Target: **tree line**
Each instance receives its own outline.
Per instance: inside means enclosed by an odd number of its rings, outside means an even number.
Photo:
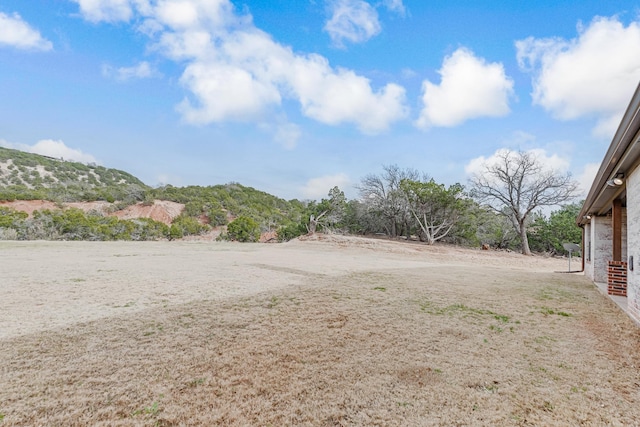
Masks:
[[[568,174],[563,174],[545,167],[532,153],[504,151],[496,160],[469,179],[468,188],[459,183],[447,186],[418,171],[393,165],[383,166],[381,172],[364,176],[357,186],[358,197],[348,201],[343,191],[337,187],[330,189],[327,197],[317,201],[285,200],[237,183],[203,187],[199,186],[175,187],[168,185],[152,188],[140,183],[111,184],[100,188],[91,187],[84,183],[82,188],[55,186],[46,191],[61,191],[55,201],[102,200],[113,201],[113,209],[120,209],[132,203],[151,203],[157,199],[184,203],[185,209],[170,226],[150,220],[122,220],[96,212],[85,213],[77,209],[69,209],[38,212],[31,217],[7,208],[0,209],[0,239],[134,240],[174,239],[205,233],[214,227],[223,226],[222,239],[256,242],[264,232],[276,232],[278,241],[286,241],[301,235],[318,231],[359,235],[383,235],[392,238],[414,239],[429,244],[444,242],[470,246],[486,245],[499,249],[561,253],[563,242],[579,242],[581,235],[574,221],[581,204],[569,204],[577,186]],[[38,198],[43,189],[35,186],[27,192],[18,192],[21,199]],[[561,206],[547,217],[540,209],[549,206]]]
[[[569,203],[577,192],[577,184],[568,173],[561,173],[546,166],[531,152],[518,152],[504,150],[489,164],[485,164],[482,171],[471,176],[468,191],[459,183],[448,186],[438,183],[432,178],[413,169],[403,169],[396,165],[384,166],[382,173],[366,175],[358,185],[359,199],[348,201],[338,186],[330,190],[326,199],[310,203],[302,224],[285,227],[281,233],[283,240],[318,229],[354,234],[380,234],[394,238],[417,239],[428,244],[441,241],[472,246],[485,245],[500,249],[518,249],[528,256],[532,251],[558,253],[563,252],[562,242],[580,242],[581,232],[574,222],[582,203]],[[561,206],[548,217],[542,213],[542,208]]]

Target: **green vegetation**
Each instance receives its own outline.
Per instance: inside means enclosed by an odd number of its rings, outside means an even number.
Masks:
[[[185,204],[184,214],[191,217],[206,216],[209,220],[211,225],[226,225],[228,216],[241,216],[250,217],[268,228],[270,224],[274,226],[295,220],[299,220],[299,215],[304,208],[304,204],[295,200],[289,202],[258,190],[235,183],[203,187],[199,186],[191,186],[179,188],[168,185],[148,191],[152,199],[166,200]]]
[[[25,200],[48,200],[61,202],[102,200],[112,202],[117,200],[126,202],[130,204],[144,200],[144,194],[150,188],[132,175],[122,171],[92,164],[88,165],[81,163],[62,160],[0,147],[0,201]]]
[[[0,228],[15,228],[16,225],[28,218],[28,214],[24,212],[20,212],[10,208],[0,206]]]
[[[208,227],[203,225],[199,222],[195,218],[184,215],[180,215],[173,221],[169,229],[169,240],[178,239],[190,235],[198,235],[202,234],[207,231]]]
[[[26,214],[7,208],[0,208],[0,237],[27,240],[43,239],[48,240],[94,240],[98,241],[113,240],[155,240],[168,237],[169,229],[165,224],[150,219],[122,220],[115,217],[107,216],[96,213],[85,213],[79,209],[72,208],[64,210],[47,210],[35,211],[32,217],[28,218]]]
[[[141,409],[137,410],[132,413],[132,417],[134,417],[138,415],[145,414],[143,415],[155,416],[159,413],[161,409],[159,407],[159,402],[155,401],[151,406]]]
[[[554,254],[566,254],[566,251],[561,244],[568,242],[573,243],[579,243],[581,240],[581,230],[576,224],[576,218],[579,213],[583,202],[564,206],[557,211],[551,213],[548,219],[540,213],[536,215],[529,228],[529,242],[532,250],[538,252],[546,252]]]
[[[508,316],[496,314],[495,312],[488,310],[469,307],[463,304],[455,304],[444,307],[439,307],[430,301],[425,301],[420,303],[421,310],[427,313],[437,315],[452,315],[457,313],[461,313],[464,315],[480,316],[491,315],[497,320],[504,322],[510,320]]]
[[[540,312],[546,316],[551,315],[558,315],[564,317],[569,317],[573,316],[569,313],[562,311],[557,310],[547,307],[542,307],[540,311]]]
[[[411,223],[417,224],[417,232],[420,240],[432,244],[446,236],[460,219],[464,211],[473,202],[463,196],[464,187],[459,184],[450,185],[448,189],[442,184],[436,183],[433,179],[427,180],[417,180],[403,179],[400,184],[400,189],[405,196],[408,203],[409,210],[413,217]]]
[[[257,222],[250,218],[245,216],[240,216],[229,224],[227,229],[228,239],[241,242],[255,242],[259,240],[260,236],[260,228]]]
[[[261,233],[275,232],[279,241],[284,242],[305,234],[318,231],[343,234],[375,234],[422,241],[433,245],[436,241],[471,246],[487,245],[497,249],[518,249],[522,244],[522,236],[515,232],[507,211],[499,212],[472,199],[461,184],[446,186],[414,170],[386,165],[382,174],[366,176],[358,187],[361,196],[357,199],[347,200],[343,191],[336,186],[328,191],[328,197],[318,201],[285,200],[238,183],[208,186],[175,187],[170,185],[152,188],[125,172],[92,164],[86,165],[0,147],[0,201],[27,200],[47,200],[57,203],[61,210],[41,211],[29,218],[23,213],[0,207],[0,239],[134,240],[175,239],[206,233],[214,227],[227,226],[227,231],[220,237],[243,242],[258,241]],[[534,252],[563,253],[562,243],[580,241],[580,230],[575,224],[575,217],[580,209],[580,204],[566,205],[548,218],[540,213],[534,215],[527,233],[529,243]],[[146,206],[152,205],[156,199],[184,204],[184,210],[169,226],[148,220],[125,221],[100,213],[85,213],[76,209],[64,209],[64,203],[73,202],[105,201],[111,204],[108,212],[114,212],[136,203]]]

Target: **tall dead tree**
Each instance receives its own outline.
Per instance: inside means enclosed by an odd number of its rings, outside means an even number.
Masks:
[[[570,173],[563,174],[543,164],[541,160],[532,152],[502,150],[497,154],[494,162],[485,163],[482,172],[474,174],[470,180],[471,196],[480,202],[486,204],[499,214],[507,216],[520,237],[522,245],[522,254],[531,255],[527,235],[527,231],[529,216],[536,209],[541,207],[558,205],[574,197],[577,189],[577,183],[571,177]]]

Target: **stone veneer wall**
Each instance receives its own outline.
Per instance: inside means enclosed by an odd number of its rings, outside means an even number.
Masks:
[[[630,264],[627,273],[627,300],[629,312],[636,320],[640,321],[640,168],[633,171],[627,178],[626,184],[627,198],[627,250],[626,254],[629,258],[633,256],[633,265]]]
[[[594,282],[603,283],[607,283],[608,277],[608,263],[612,258],[612,219],[610,216],[604,217],[598,217],[594,216],[591,220],[591,235],[592,257],[591,266],[592,276],[590,277]]]
[[[584,267],[585,275],[592,280],[594,280],[594,271],[593,252],[592,237],[591,233],[592,227],[590,222],[584,225],[584,233],[583,237],[584,241]]]
[[[622,225],[621,242],[622,246],[621,257],[623,261],[626,261],[628,254],[628,237],[627,214],[627,208],[622,208]]]

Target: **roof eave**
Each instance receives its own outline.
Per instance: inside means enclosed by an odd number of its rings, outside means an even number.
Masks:
[[[633,162],[637,159],[640,146],[636,148],[630,157],[629,147],[633,144],[640,129],[640,84],[639,84],[627,108],[619,126],[601,164],[582,208],[576,220],[577,225],[581,226],[587,223],[587,215],[596,214],[602,211],[604,205],[614,198],[620,189],[608,186],[607,182],[617,174],[627,172],[622,169],[622,161],[626,160],[625,164]]]

